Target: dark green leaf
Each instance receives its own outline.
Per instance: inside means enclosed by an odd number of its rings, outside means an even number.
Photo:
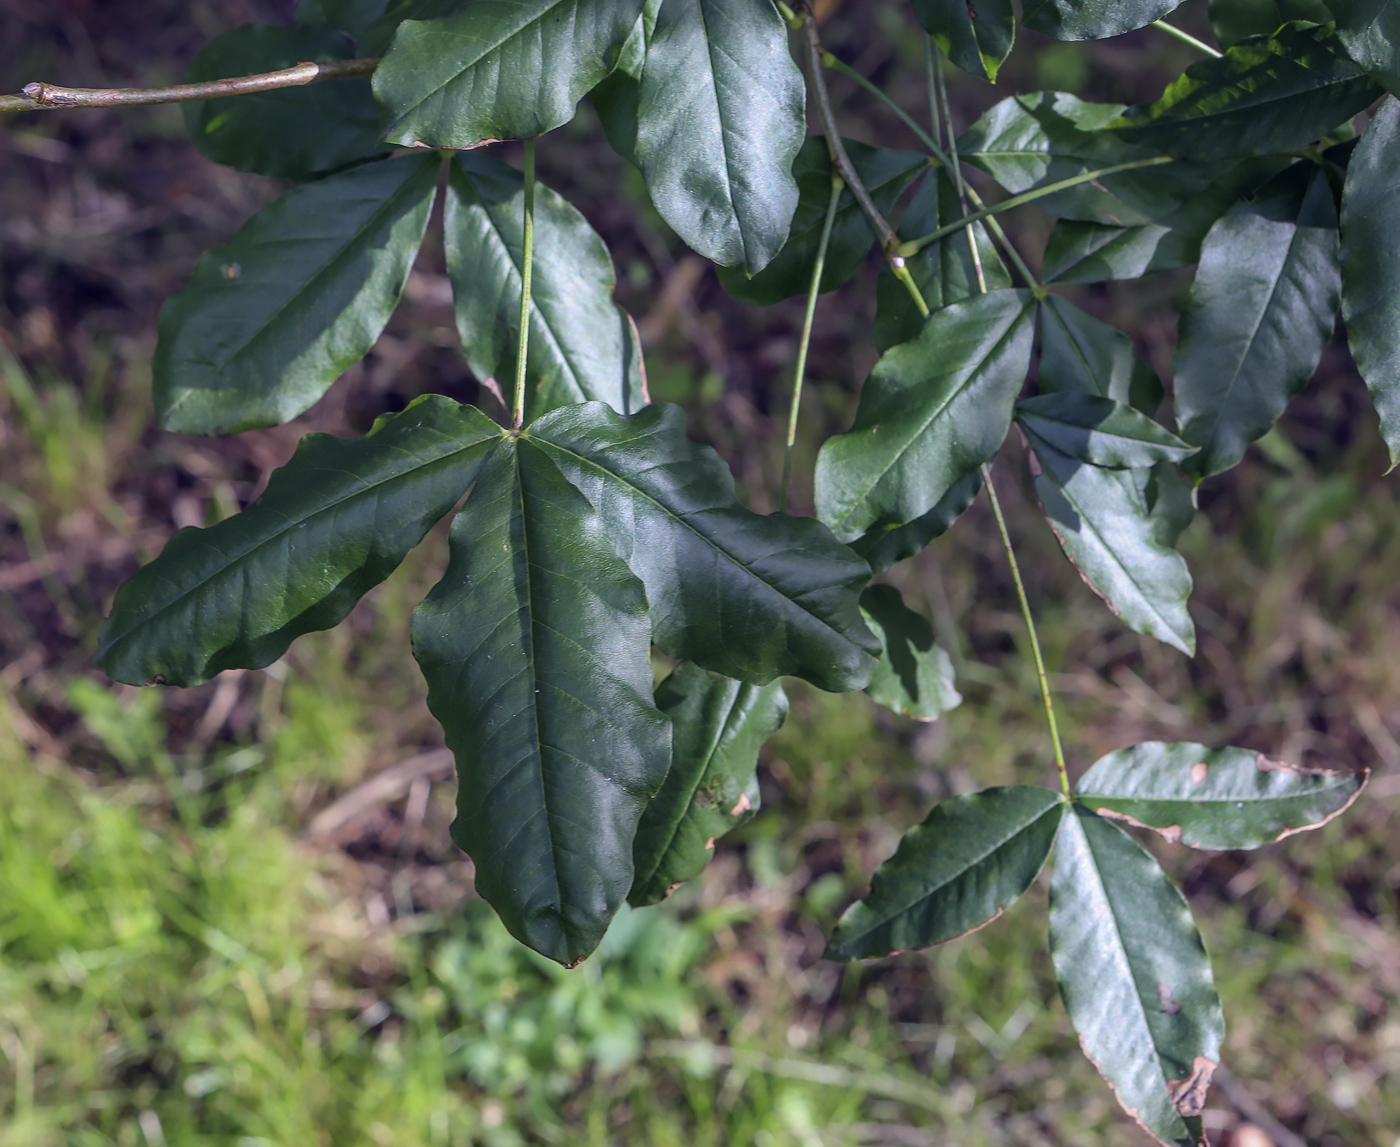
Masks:
[[[1352,354],[1373,398],[1393,466],[1400,461],[1400,100],[1387,98],[1368,126],[1348,168],[1341,213],[1342,261],[1342,311]]]
[[[342,372],[368,352],[396,306],[424,234],[433,201],[438,169],[436,158],[414,156],[363,166],[296,188],[252,217],[233,240],[201,257],[189,282],[162,307],[153,369],[156,409],[162,428],[188,433],[230,433],[289,421],[314,404]]]
[[[1121,403],[1129,403],[1135,359],[1131,340],[1126,334],[1088,314],[1063,297],[1051,293],[1042,302],[1042,341],[1038,385],[1042,392],[1066,392],[1100,396]]]
[[[377,57],[386,54],[400,25],[406,20],[429,21],[452,15],[462,8],[464,0],[387,0],[383,14],[375,19],[358,38],[359,54],[364,57]]]
[[[1217,41],[1222,48],[1228,48],[1246,38],[1260,36],[1271,36],[1285,23],[1297,20],[1306,20],[1323,25],[1334,19],[1323,0],[1210,0],[1209,9],[1210,21]]]
[[[869,577],[869,567],[816,521],[781,513],[760,517],[737,503],[731,474],[715,452],[686,438],[684,414],[678,407],[659,403],[627,418],[597,403],[558,409],[528,427],[528,438],[552,459],[597,510],[618,553],[645,583],[656,644],[669,655],[752,684],[762,684],[781,674],[800,676],[831,692],[863,688],[869,680],[880,648],[860,619],[857,595]]]
[[[931,626],[925,618],[905,606],[898,589],[885,585],[872,585],[861,594],[861,611],[866,624],[882,643],[882,656],[866,692],[878,703],[896,712],[920,720],[934,720],[960,704],[962,699],[955,686],[953,665],[948,655],[935,641]]]
[[[966,0],[913,0],[913,9],[918,20],[951,62],[974,77],[995,81],[998,69],[1010,53],[1015,34],[1015,14],[1010,0],[977,0],[975,7]]]
[[[786,241],[799,195],[790,169],[805,136],[803,80],[789,50],[787,26],[772,4],[756,0],[662,0],[647,48],[639,85],[635,155],[659,214],[695,251],[725,266],[741,265],[752,273],[766,267]]]
[[[643,0],[475,0],[457,11],[430,20],[407,20],[400,24],[387,55],[374,74],[374,92],[389,119],[385,139],[396,144],[470,149],[495,140],[532,138],[570,121],[581,97],[612,71],[617,55],[643,8]]]
[[[1124,227],[1060,219],[1056,222],[1047,240],[1041,271],[1042,281],[1071,283],[1140,278],[1147,274],[1191,265],[1198,259],[1201,239],[1159,224],[1146,224]]]
[[[934,508],[907,524],[876,527],[850,543],[851,548],[868,562],[875,573],[883,572],[898,562],[914,555],[943,534],[972,503],[982,488],[981,471],[974,470],[955,482]]]
[[[1201,479],[1229,468],[1241,460],[1248,445],[1268,431],[1288,401],[1310,378],[1334,329],[1341,287],[1336,207],[1325,171],[1313,164],[1292,167],[1264,188],[1256,198],[1231,210],[1212,228],[1202,249],[1200,264],[1187,305],[1183,308],[1174,365],[1174,405],[1183,438],[1201,450],[1184,464],[1187,471]]]
[[[1231,47],[1222,58],[1202,61],[1188,68],[1155,103],[1131,109],[1112,125],[1120,137],[1176,156],[1205,159],[1283,151],[1313,143],[1368,106],[1383,93],[1345,53],[1332,27],[1291,23],[1267,40],[1250,40]]]
[[[355,78],[182,104],[185,122],[203,156],[238,170],[272,176],[298,178],[325,172],[388,151],[380,142],[379,120],[368,78]],[[342,35],[328,28],[286,28],[246,25],[217,37],[196,56],[185,75],[184,82],[201,82],[289,68],[301,62],[323,62],[353,57],[352,46]]]
[[[613,149],[635,166],[639,166],[636,154],[642,77],[645,67],[648,45],[657,21],[661,0],[646,0],[643,11],[620,50],[615,69],[588,94]]]
[[[1350,57],[1365,68],[1373,78],[1393,92],[1400,90],[1400,4],[1393,0],[1327,0],[1327,5],[1335,14],[1338,36]]]
[[[982,268],[983,284],[979,286],[967,229],[927,245],[905,263],[928,308],[933,311],[981,292],[982,286],[991,290],[1012,287],[1012,278],[981,222],[970,226]],[[917,239],[967,215],[951,180],[942,169],[929,172],[912,197],[897,229],[900,239]],[[879,353],[918,336],[924,320],[905,285],[894,277],[886,263],[881,268],[877,282],[877,310],[873,332]]]
[[[639,907],[665,898],[676,885],[697,876],[712,858],[714,841],[754,816],[760,803],[756,766],[761,743],[781,726],[788,710],[788,701],[779,681],[760,688],[710,673],[689,662],[682,662],[656,690],[656,703],[673,723],[672,765],[661,790],[648,804],[639,823],[633,849],[636,873],[628,901]]]
[[[1028,290],[996,290],[947,307],[931,315],[917,338],[886,351],[865,383],[852,431],[829,439],[821,448],[816,473],[816,502],[819,517],[842,539],[855,539],[867,532],[910,523],[931,511],[954,485],[995,455],[1009,428],[1012,408],[1028,369],[1034,326],[1034,298]]]
[[[1169,841],[1207,849],[1250,849],[1317,827],[1338,816],[1355,801],[1370,775],[1304,769],[1243,748],[1209,749],[1200,744],[1149,742],[1111,753],[1099,759],[1076,785],[1077,798],[1103,815],[1157,831]]]
[[[1207,954],[1184,898],[1148,853],[1115,826],[1076,804],[1061,821],[1051,888],[1050,939],[1053,962],[1066,1007],[1086,1055],[1113,1088],[1122,1107],[1160,1143],[1178,1147],[1205,1147],[1199,1119],[1213,1071],[1219,1061],[1225,1025]]]
[[[1079,462],[1033,434],[1028,435],[1039,463],[1034,468],[1037,493],[1049,521],[1067,556],[1089,584],[1130,629],[1153,636],[1191,655],[1195,647],[1194,627],[1186,607],[1192,579],[1180,555],[1159,542],[1161,526],[1150,516],[1137,475],[1131,471],[1111,470]]]
[[[184,528],[175,534],[157,559],[141,569],[119,590],[101,634],[97,661],[111,677],[132,684],[194,685],[227,668],[259,668],[277,660],[299,634],[336,625],[367,590],[384,580],[469,486],[501,429],[479,412],[439,396],[424,396],[398,414],[382,418],[365,438],[349,441],[318,434],[304,437],[291,461],[273,474],[263,495],[249,509],[207,529]]]
[[[1167,549],[1174,548],[1180,536],[1194,519],[1195,509],[1191,485],[1174,465],[1163,462],[1145,470],[1133,471],[1151,523],[1153,537],[1159,545]]]
[[[598,400],[625,414],[648,402],[639,343],[630,319],[613,300],[614,270],[606,246],[579,211],[543,184],[535,185],[535,264],[532,277],[530,336],[527,365],[527,421],[561,405]],[[469,365],[480,380],[495,379],[506,391],[513,385],[517,358],[523,247],[524,180],[519,172],[490,155],[460,155],[451,172],[444,218],[447,271],[453,287],[457,322]]]
[[[298,0],[295,16],[297,24],[305,26],[324,25],[341,30],[358,39],[375,21],[382,17],[388,4],[388,0]]]
[[[1126,403],[1086,393],[1062,392],[1041,395],[1024,400],[1016,406],[1016,417],[1029,434],[1071,458],[1100,467],[1112,469],[1145,468],[1164,461],[1178,461],[1194,452],[1192,447]]]
[[[1040,787],[999,787],[949,799],[935,806],[923,823],[906,833],[894,855],[873,874],[871,893],[844,913],[829,942],[824,956],[842,960],[877,957],[945,942],[981,927],[997,917],[1031,885],[1049,853],[1066,806],[1059,794]]]
[[[428,701],[459,764],[458,813],[452,837],[475,861],[477,887],[517,938],[548,957],[572,965],[593,951],[633,883],[632,842],[642,810],[664,781],[670,758],[670,726],[652,701],[647,602],[643,586],[614,552],[606,523],[530,438],[509,438],[493,452],[450,532],[450,563],[442,580],[413,613],[413,648],[429,686]]]
[[[1183,0],[1024,0],[1021,18],[1026,27],[1061,40],[1083,40],[1108,38],[1144,27],[1174,10]]]
[[[743,303],[770,305],[807,292],[830,199],[832,168],[825,139],[811,136],[803,145],[791,168],[800,193],[787,244],[764,270],[751,277],[737,268],[720,268],[719,279],[726,292]],[[897,198],[927,165],[928,159],[919,153],[880,148],[844,140],[850,159],[878,208],[887,215]],[[875,235],[848,188],[839,199],[820,286],[822,292],[837,288],[849,278],[875,243]]]

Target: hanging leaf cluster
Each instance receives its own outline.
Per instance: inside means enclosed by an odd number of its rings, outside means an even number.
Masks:
[[[1067,558],[1125,625],[1191,655],[1190,574],[1175,544],[1193,515],[1193,487],[1237,464],[1310,378],[1340,316],[1394,460],[1400,461],[1400,111],[1400,8],[1342,0],[1211,0],[1220,54],[1189,67],[1155,102],[1131,107],[1040,91],[1003,98],[959,135],[943,122],[913,151],[840,140],[824,107],[820,135],[807,136],[808,86],[792,50],[821,33],[810,13],[763,0],[300,0],[295,28],[243,27],[213,41],[190,66],[191,80],[245,74],[310,60],[383,57],[370,78],[188,104],[186,123],[210,160],[296,183],[196,266],[162,311],[153,389],[161,426],[190,433],[227,433],[295,419],[372,347],[398,303],[438,200],[462,354],[476,378],[508,400],[512,378],[527,382],[510,427],[440,396],[423,397],[352,442],[312,434],[248,510],[206,530],[184,529],[120,590],[102,636],[99,664],[118,681],[186,685],[277,660],[299,634],[334,625],[453,509],[447,572],[413,614],[413,649],[459,769],[457,841],[475,860],[478,888],[522,941],[568,965],[589,955],[621,903],[652,904],[703,868],[718,838],[756,813],[759,746],[785,719],[784,674],[832,691],[863,689],[896,712],[931,721],[960,703],[950,659],[893,587],[868,582],[945,533],[976,497],[1014,424],[1046,519]],[[1243,749],[1151,743],[1107,755],[1064,792],[1014,785],[944,801],[908,835],[834,931],[827,954],[848,960],[940,943],[989,924],[1031,885],[1055,848],[1050,939],[1063,996],[1084,1048],[1126,1107],[1160,1143],[1194,1144],[1224,1028],[1207,957],[1182,896],[1124,825],[1203,849],[1249,849],[1325,822],[1357,798],[1364,776],[1299,770]],[[609,251],[576,207],[485,149],[500,140],[531,140],[569,122],[587,97],[616,152],[637,168],[658,213],[739,301],[760,305],[840,287],[879,249],[874,365],[850,428],[821,445],[815,472],[816,519],[746,510],[719,455],[688,440],[679,409],[650,403],[637,329],[615,300]],[[973,78],[993,81],[1023,28],[1068,41],[1117,36],[1168,16],[1177,0],[1024,0],[910,0],[936,52]],[[1192,266],[1169,397],[1128,336],[1078,307],[1056,285],[1112,282]],[[1006,238],[996,215],[1030,201],[1055,219],[1043,249],[1028,262]],[[992,179],[1005,197],[987,208],[963,177],[964,165]],[[653,689],[652,647],[679,664]]]

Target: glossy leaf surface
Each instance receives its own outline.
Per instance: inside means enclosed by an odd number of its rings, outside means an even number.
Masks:
[[[1348,168],[1341,217],[1342,253],[1342,308],[1350,349],[1379,414],[1381,432],[1388,446],[1392,465],[1400,462],[1400,102],[1393,97],[1386,100],[1367,127]]]
[[[185,123],[204,157],[246,172],[293,179],[326,172],[387,150],[380,142],[379,119],[368,78],[354,78],[181,104]],[[217,37],[194,58],[182,82],[201,82],[288,68],[305,61],[324,62],[352,57],[352,48],[345,38],[328,28],[286,28],[246,25]]]
[[[1063,40],[1083,40],[1108,38],[1141,28],[1174,10],[1183,0],[1025,0],[1022,9],[1022,20],[1027,27],[1043,34]]]
[[[1370,74],[1392,92],[1400,90],[1400,4],[1393,0],[1327,0],[1327,6],[1335,16],[1338,36],[1350,57],[1367,69]]]
[[[1368,775],[1304,769],[1243,748],[1209,749],[1201,744],[1149,742],[1111,753],[1099,759],[1075,786],[1078,799],[1103,815],[1155,830],[1170,841],[1208,849],[1251,849],[1325,824],[1352,804],[1364,786]]]
[[[974,8],[964,0],[912,0],[913,10],[920,23],[951,62],[972,76],[994,82],[1000,67],[1010,53],[1014,40],[1016,21],[1012,4],[1007,0],[980,0]]]
[[[1041,312],[1042,335],[1038,382],[1042,392],[1067,392],[1098,396],[1121,403],[1131,402],[1131,386],[1135,359],[1131,340],[1126,334],[1090,315],[1061,296],[1050,294],[1043,300]]]
[[[1321,24],[1332,22],[1333,16],[1324,0],[1210,0],[1209,13],[1212,29],[1220,46],[1225,49],[1251,36],[1270,36],[1285,23],[1296,20],[1308,20]]]
[[[645,376],[635,327],[613,299],[614,269],[605,244],[579,212],[556,193],[537,182],[535,197],[535,264],[532,277],[530,333],[527,366],[527,421],[564,404],[602,400],[623,414],[646,404]],[[515,377],[523,263],[523,177],[517,170],[487,154],[461,155],[452,168],[443,220],[448,274],[452,284],[458,328],[469,365],[480,380],[493,379],[508,393]]]
[[[851,548],[869,563],[875,573],[883,572],[898,562],[916,554],[948,530],[956,519],[972,504],[982,487],[981,471],[974,470],[953,484],[933,509],[908,523],[874,527],[850,543]]]
[[[628,900],[638,907],[664,899],[675,886],[700,874],[712,857],[715,840],[754,817],[760,804],[756,764],[762,743],[783,724],[789,705],[779,681],[765,686],[747,685],[706,671],[684,661],[656,689],[656,703],[673,724],[672,764],[662,788],[644,810],[634,843],[635,878]]]
[[[833,959],[871,958],[945,942],[983,926],[1000,915],[1034,880],[1049,854],[1066,807],[1059,794],[1039,787],[999,787],[946,800],[935,806],[925,820],[905,834],[895,854],[874,872],[870,894],[847,910],[833,932],[824,956]]]
[[[451,835],[475,862],[477,887],[516,938],[550,958],[573,965],[594,949],[633,884],[633,837],[644,806],[662,785],[670,760],[670,725],[652,701],[646,593],[609,543],[606,523],[530,439],[507,439],[492,452],[450,534],[450,562],[442,580],[413,613],[413,650],[428,683],[428,702],[458,762],[458,813]]]
[[[1194,238],[1162,224],[1146,224],[1125,227],[1061,219],[1055,224],[1047,240],[1041,271],[1043,281],[1073,283],[1140,278],[1147,274],[1192,265],[1199,256],[1201,237]]]
[[[227,668],[259,668],[277,660],[299,634],[336,625],[367,590],[385,579],[467,489],[501,429],[479,412],[438,396],[425,396],[398,414],[385,417],[362,439],[344,440],[324,435],[306,435],[288,465],[274,472],[262,497],[245,511],[207,529],[183,529],[175,534],[157,559],[141,569],[120,589],[101,634],[97,661],[112,678],[132,684],[194,685]]]
[[[617,54],[642,10],[644,0],[474,0],[449,14],[426,20],[406,20],[399,26],[388,53],[374,75],[373,90],[387,117],[386,140],[395,144],[470,149],[495,140],[532,138],[572,120],[578,100],[611,71]]]
[[[616,550],[646,585],[656,645],[669,655],[752,684],[764,684],[782,673],[801,677],[831,692],[864,688],[873,672],[880,647],[860,619],[857,595],[869,577],[869,567],[817,521],[783,514],[757,515],[738,503],[729,469],[712,449],[692,443],[686,436],[684,415],[678,407],[660,403],[626,418],[597,403],[558,409],[530,426],[527,434],[595,507]]]
[[[721,268],[718,278],[728,294],[744,303],[770,305],[807,292],[831,195],[832,167],[824,138],[813,136],[803,144],[791,168],[800,193],[787,244],[763,271],[750,277],[738,268]],[[897,198],[927,165],[928,159],[920,153],[873,147],[850,140],[843,141],[852,162],[879,209],[887,215]],[[821,292],[833,290],[848,279],[875,243],[874,233],[848,188],[840,195],[820,284]]]
[[[851,432],[828,439],[821,449],[816,472],[817,515],[842,539],[854,539],[872,529],[905,525],[931,511],[954,485],[994,455],[1009,429],[1012,407],[1028,369],[1034,325],[1034,301],[1028,290],[998,290],[949,306],[931,315],[917,338],[886,351],[865,383]]]
[[[661,0],[639,83],[635,156],[658,212],[693,250],[720,264],[741,266],[753,274],[769,264],[787,238],[799,197],[791,167],[805,136],[805,85],[789,50],[787,27],[772,4],[745,0]]]
[[[953,663],[947,653],[936,643],[931,625],[925,618],[907,607],[897,589],[887,585],[872,585],[861,594],[861,611],[867,625],[883,645],[881,658],[866,691],[875,701],[895,712],[921,720],[934,720],[961,703],[962,698],[955,688]]]
[[[1150,514],[1136,476],[1130,471],[1112,470],[1081,462],[1028,428],[1027,432],[1038,463],[1034,468],[1036,490],[1048,520],[1066,554],[1090,586],[1131,629],[1154,636],[1190,655],[1195,652],[1194,626],[1185,605],[1191,589],[1191,577],[1181,556],[1160,542],[1157,523]]]
[[[1256,198],[1234,208],[1212,228],[1203,246],[1199,268],[1180,320],[1180,336],[1174,360],[1174,404],[1183,439],[1201,448],[1184,466],[1199,478],[1218,473],[1240,462],[1248,445],[1268,431],[1291,398],[1310,378],[1332,333],[1340,298],[1341,280],[1337,217],[1333,194],[1323,169],[1299,164],[1265,187]]]
[[[1315,142],[1383,94],[1362,68],[1346,55],[1331,26],[1286,25],[1267,41],[1246,41],[1228,49],[1222,58],[1202,61],[1188,68],[1155,103],[1131,109],[1113,125],[1120,137],[1173,155],[1203,159],[1284,151]]]
[[[1149,467],[1159,462],[1178,462],[1194,452],[1194,448],[1125,403],[1094,395],[1069,392],[1045,394],[1024,400],[1016,406],[1016,416],[1028,433],[1074,459],[1100,467],[1119,469]]]
[[[1158,1142],[1176,1147],[1196,1147],[1204,1142],[1199,1120],[1211,1072],[1219,1060],[1225,1024],[1207,955],[1185,900],[1148,853],[1114,825],[1076,804],[1060,823],[1051,888],[1050,943],[1054,966],[1066,1007],[1086,1055],[1113,1088],[1120,1103]]]
[[[348,366],[361,359],[378,337],[398,301],[424,234],[434,197],[438,166],[436,157],[405,157],[353,169],[294,189],[253,216],[233,240],[201,257],[189,282],[163,305],[153,367],[156,408],[162,428],[188,433],[228,433],[285,422],[310,407]]]

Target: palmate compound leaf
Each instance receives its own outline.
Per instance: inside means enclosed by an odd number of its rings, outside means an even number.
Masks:
[[[187,127],[204,157],[242,171],[277,177],[304,178],[387,152],[380,140],[379,119],[368,78],[353,78],[182,104]],[[286,28],[247,24],[215,38],[193,60],[182,82],[193,83],[289,68],[305,61],[323,62],[353,57],[353,48],[346,38],[330,28]]]
[[[898,589],[887,585],[872,585],[861,594],[861,611],[867,625],[881,641],[882,651],[880,662],[866,690],[873,700],[895,712],[930,722],[960,704],[962,699],[955,687],[953,663],[947,653],[936,643],[931,625],[925,618],[907,607]]]
[[[113,679],[133,684],[193,685],[227,668],[260,668],[276,660],[299,634],[336,625],[366,591],[386,578],[467,489],[502,430],[478,411],[438,396],[423,396],[400,413],[380,419],[366,437],[350,441],[319,434],[305,436],[290,462],[273,474],[263,495],[249,509],[207,529],[181,529],[157,558],[124,583],[101,633],[97,662]]]
[[[1194,448],[1129,405],[1101,396],[1072,392],[1036,395],[1017,404],[1016,417],[1028,434],[1072,458],[1099,467],[1118,470],[1150,467],[1160,462],[1178,462],[1194,453]]]
[[[1120,137],[1179,157],[1209,159],[1279,152],[1313,143],[1368,106],[1383,92],[1346,54],[1331,25],[1317,26],[1296,22],[1283,26],[1268,41],[1250,40],[1229,48],[1222,58],[1202,61],[1188,68],[1155,103],[1132,108],[1110,126]]]
[[[834,930],[824,955],[832,959],[872,958],[946,942],[974,930],[997,918],[1034,881],[1051,849],[1066,806],[1059,794],[1043,788],[1015,786],[994,788],[942,801],[921,824],[906,833],[893,856],[874,873],[870,895],[848,908]]]
[[[1144,27],[1174,10],[1183,0],[1024,0],[1021,19],[1027,28],[1061,40],[1083,40],[1108,38]]]
[[[1111,753],[1098,760],[1076,783],[1076,798],[1103,816],[1154,830],[1171,842],[1207,849],[1249,849],[1318,827],[1344,812],[1357,799],[1370,774],[1307,769],[1269,758],[1256,751],[1232,747],[1211,750],[1201,744],[1148,742]]]
[[[654,903],[666,897],[675,886],[698,875],[712,858],[715,840],[752,818],[760,805],[756,766],[762,742],[782,725],[788,711],[788,700],[778,680],[764,686],[748,685],[704,670],[690,662],[683,662],[656,688],[656,705],[673,722],[672,764],[661,789],[645,807],[632,848],[636,873],[628,901],[636,907]]]
[[[664,782],[671,755],[670,724],[652,701],[647,597],[642,583],[616,554],[604,520],[530,437],[509,438],[494,449],[449,534],[450,562],[442,580],[413,613],[413,651],[429,684],[428,706],[442,725],[459,767],[458,813],[452,837],[475,861],[477,887],[515,937],[551,959],[571,966],[593,951],[633,883],[633,837],[642,809]]]
[[[912,0],[913,10],[920,23],[952,63],[974,77],[995,82],[998,70],[1010,53],[1014,40],[1016,20],[1011,0],[979,0],[975,7],[964,0]]]
[[[399,299],[422,240],[434,198],[439,162],[435,156],[408,156],[355,168],[296,188],[254,215],[231,241],[201,257],[189,282],[162,307],[153,366],[155,405],[162,428],[187,433],[229,433],[286,422],[309,408],[348,366],[359,360],[377,339]]]
[[[1325,0],[1335,17],[1338,36],[1350,57],[1365,68],[1371,75],[1393,93],[1400,89],[1400,4],[1393,0]]]
[[[1301,162],[1265,186],[1255,198],[1232,209],[1211,230],[1203,246],[1198,271],[1180,319],[1180,336],[1174,360],[1174,407],[1183,438],[1201,449],[1183,465],[1198,480],[1229,468],[1241,460],[1249,444],[1264,435],[1314,371],[1334,328],[1341,288],[1340,247],[1334,198],[1324,169]]]
[[[386,139],[393,144],[470,149],[496,140],[532,138],[570,121],[582,96],[609,74],[643,7],[643,0],[475,0],[435,19],[403,21],[373,79],[374,93],[387,117]]]
[[[666,654],[751,684],[764,684],[782,674],[799,676],[830,692],[862,688],[869,682],[881,647],[861,621],[856,596],[869,578],[869,567],[817,521],[783,514],[757,515],[737,503],[730,471],[714,451],[687,439],[683,411],[669,404],[655,404],[625,418],[599,402],[556,409],[527,428],[528,439],[550,458],[596,509],[616,550],[646,586],[655,642]]]
[[[994,290],[932,313],[917,338],[886,351],[865,383],[852,430],[828,440],[821,449],[816,470],[817,515],[842,540],[903,526],[931,512],[955,486],[995,454],[1009,430],[1012,408],[1029,366],[1036,304],[1029,290]]]
[[[826,141],[816,135],[805,140],[791,168],[800,193],[787,243],[763,271],[750,277],[738,268],[721,268],[718,277],[726,292],[738,301],[756,305],[770,305],[807,292],[831,196],[832,166]],[[851,140],[842,140],[852,163],[879,210],[887,215],[898,198],[930,163],[922,153],[874,147]],[[848,280],[875,243],[875,235],[848,187],[840,195],[820,282],[821,292],[831,291]]]
[[[1116,826],[1076,803],[1060,822],[1051,887],[1050,944],[1054,966],[1066,1007],[1086,1055],[1111,1086],[1123,1108],[1160,1143],[1175,1147],[1204,1147],[1200,1118],[1213,1070],[1219,1061],[1225,1025],[1207,954],[1184,898],[1146,851]]]
[[[1384,102],[1366,129],[1348,167],[1343,195],[1341,219],[1342,261],[1342,309],[1350,348],[1379,415],[1381,432],[1389,449],[1392,466],[1400,462],[1400,101],[1393,97]]]
[[[537,183],[534,210],[536,256],[532,276],[530,337],[527,355],[526,421],[562,405],[598,400],[629,414],[648,402],[639,340],[631,319],[613,300],[614,268],[606,246],[579,211],[546,186]],[[458,328],[469,365],[478,378],[509,388],[515,375],[523,259],[524,190],[522,173],[488,154],[461,154],[450,170],[444,219],[447,270],[453,289]]]
[[[1136,362],[1130,338],[1124,333],[1094,317],[1061,296],[1050,294],[1042,301],[1041,316],[1042,330],[1038,385],[1042,393],[1073,393],[1102,397],[1118,403],[1131,403]]]

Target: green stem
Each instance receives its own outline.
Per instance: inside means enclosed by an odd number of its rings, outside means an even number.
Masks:
[[[968,201],[957,148],[956,136],[943,66],[941,49],[937,47],[931,37],[925,36],[926,69],[931,72],[929,82],[931,97],[935,80],[942,107],[942,118],[952,166],[952,173],[960,207],[965,215],[968,211]],[[968,224],[965,234],[979,292],[986,293],[986,281],[973,224]],[[935,105],[940,101],[934,100]]]
[[[1222,58],[1222,53],[1209,45],[1192,36],[1181,29],[1171,25],[1162,20],[1152,21],[1152,26],[1193,47],[1205,54],[1214,58]]]
[[[845,184],[840,175],[833,173],[831,181],[831,192],[816,257],[814,261],[795,368],[793,391],[789,414],[778,509],[784,510],[787,506],[793,456],[808,353],[825,260],[838,204]]]
[[[526,376],[531,298],[534,233],[535,139],[526,139],[524,143],[524,201],[522,287],[512,423],[512,430],[520,431],[524,418]]]
[[[1009,564],[1029,638],[1048,724],[1057,769],[1062,790],[1067,797],[1072,795],[1057,723],[1054,707],[1037,632],[1001,506],[993,484],[989,467],[983,463],[981,471]]]
[[[329,80],[370,75],[381,61],[377,58],[299,64],[278,71],[206,82],[149,89],[88,89],[63,87],[40,82],[29,83],[18,96],[0,96],[0,114],[29,111],[161,104],[199,100],[253,93]]]
[[[996,204],[988,206],[919,238],[901,243],[898,248],[898,253],[907,257],[915,254],[926,246],[960,229],[993,215],[998,214],[1065,190],[1120,172],[1175,162],[1172,156],[1154,156],[1091,171],[1011,197]]]

